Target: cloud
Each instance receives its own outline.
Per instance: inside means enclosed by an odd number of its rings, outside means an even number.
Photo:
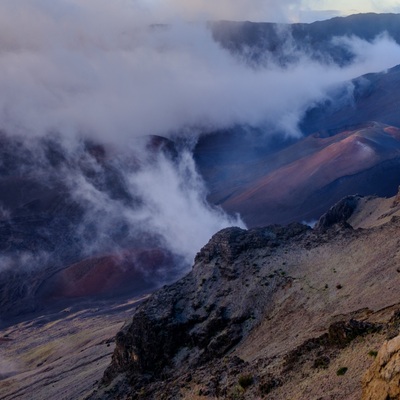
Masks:
[[[128,168],[115,157],[112,167],[121,171],[124,186],[135,205],[124,202],[101,188],[104,183],[92,179],[80,169],[59,169],[63,181],[79,203],[84,205],[85,213],[77,234],[84,239],[88,254],[118,243],[110,238],[110,232],[117,231],[118,226],[127,226],[127,236],[137,237],[145,232],[157,236],[163,245],[189,260],[216,230],[232,224],[242,224],[240,219],[229,217],[220,210],[209,206],[206,201],[206,190],[197,172],[188,147],[184,148],[176,159],[160,155],[152,158],[145,149],[137,144],[144,135],[192,138],[203,132],[227,128],[240,124],[266,128],[266,133],[277,130],[286,135],[300,136],[298,124],[307,108],[326,97],[332,88],[364,73],[385,69],[400,62],[400,47],[385,34],[371,43],[355,38],[337,38],[337,42],[348,48],[355,56],[353,63],[345,67],[316,61],[306,53],[296,53],[293,62],[284,67],[275,61],[273,54],[266,54],[267,62],[257,67],[230,53],[214,41],[207,25],[200,21],[184,22],[181,17],[201,15],[206,19],[210,16],[241,17],[241,10],[266,11],[275,19],[288,10],[297,11],[296,2],[237,2],[233,9],[227,1],[219,2],[209,10],[202,1],[187,3],[178,1],[154,2],[156,11],[143,2],[92,0],[19,0],[3,0],[0,4],[0,128],[11,135],[40,138],[55,132],[61,137],[61,147],[73,163],[86,166],[96,176],[103,176],[102,167],[82,150],[82,137],[111,144],[119,148],[115,155],[132,150],[131,157],[140,157],[141,152],[146,152],[140,168]],[[45,174],[47,164],[38,158],[35,172]],[[289,33],[287,53],[293,52]],[[153,25],[164,19],[169,25]],[[182,15],[175,13],[182,8]]]
[[[150,26],[153,17],[147,9],[122,0],[112,2],[87,0],[82,2],[59,0],[55,2],[34,0],[14,2],[5,0],[0,5],[0,126],[8,132],[39,135],[54,131],[70,134],[82,134],[113,141],[150,134],[169,135],[185,131],[204,131],[228,127],[237,124],[274,125],[296,135],[296,123],[309,103],[318,100],[330,86],[363,73],[374,71],[376,67],[387,68],[400,61],[398,48],[387,37],[373,43],[352,40],[358,63],[348,68],[340,69],[334,65],[327,67],[300,55],[299,62],[285,69],[272,65],[263,69],[251,68],[224,50],[214,40],[204,23],[188,23],[177,20],[170,26]],[[379,48],[392,49],[390,56],[378,57]],[[273,10],[277,2],[268,2]]]
[[[145,8],[159,18],[163,19],[180,18],[188,20],[197,20],[200,18],[204,20],[218,20],[222,19],[244,21],[242,20],[281,22],[289,22],[296,16],[302,7],[301,2],[292,0],[277,1],[275,0],[253,0],[249,1],[243,0],[216,0],[211,2],[206,0],[196,0],[189,2],[181,0],[147,1],[143,0],[142,3]]]
[[[85,245],[84,250],[87,256],[100,253],[111,252],[119,248],[141,242],[145,235],[149,236],[147,245],[154,246],[155,243],[182,257],[187,265],[191,264],[197,251],[204,246],[213,234],[223,228],[234,225],[244,227],[244,223],[237,217],[229,217],[219,208],[210,206],[206,200],[207,191],[202,180],[197,171],[190,151],[184,150],[174,159],[162,152],[153,154],[149,159],[141,159],[139,168],[129,168],[126,162],[129,157],[140,157],[139,153],[145,150],[136,148],[124,154],[123,159],[111,162],[126,192],[125,197],[115,197],[115,192],[99,184],[99,179],[104,179],[105,170],[91,157],[85,156],[95,172],[96,179],[92,171],[89,175],[84,174],[81,169],[63,170],[60,177],[66,182],[74,200],[84,208],[84,215],[81,222],[78,226],[77,233]],[[125,201],[130,198],[134,201]]]
[[[134,224],[145,224],[147,231],[156,232],[162,236],[165,246],[176,254],[181,254],[185,256],[187,261],[191,262],[194,254],[209,240],[214,233],[229,225],[244,227],[244,223],[238,218],[227,217],[221,209],[209,206],[206,200],[204,184],[197,172],[193,159],[189,151],[185,150],[181,154],[177,165],[173,164],[166,156],[160,155],[156,162],[144,168],[138,173],[129,175],[129,183],[131,191],[141,196],[144,206],[139,211],[128,216]]]
[[[10,207],[1,215],[0,228],[4,241],[0,257],[0,271],[33,271],[43,268],[60,268],[82,259],[111,254],[129,259],[130,250],[162,248],[170,252],[175,260],[174,270],[164,275],[169,280],[172,274],[180,274],[192,264],[195,255],[214,233],[228,226],[245,226],[238,216],[229,216],[219,208],[209,205],[206,199],[207,192],[203,182],[197,171],[189,147],[185,146],[178,152],[172,142],[165,139],[141,139],[123,146],[104,146],[84,140],[66,140],[65,135],[51,135],[29,138],[10,135],[1,137],[3,160],[13,159],[18,162],[0,164],[1,171],[0,184],[19,183],[21,202],[12,198],[13,193],[0,195],[0,200],[10,201]]]

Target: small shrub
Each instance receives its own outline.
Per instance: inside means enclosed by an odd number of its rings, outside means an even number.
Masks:
[[[369,351],[368,355],[375,358],[376,357],[377,357],[378,352],[374,350],[370,350],[372,351]]]
[[[268,378],[263,380],[260,384],[259,386],[259,390],[263,397],[268,394],[274,389],[280,386],[282,386],[282,381],[276,378],[272,377],[268,377]]]
[[[253,376],[249,374],[245,374],[247,375],[241,375],[238,380],[239,385],[244,389],[245,389],[252,385],[254,381]]]
[[[338,376],[342,376],[345,375],[348,370],[348,368],[346,367],[342,367],[338,369],[336,373]]]
[[[243,399],[244,393],[245,392],[244,388],[239,385],[236,385],[233,389],[233,390],[228,398],[234,400],[239,400]]]
[[[330,358],[327,356],[320,356],[314,360],[313,367],[314,368],[319,368],[324,369],[328,368],[328,367],[330,363]]]
[[[337,284],[336,287],[337,289],[341,289],[344,287],[340,284]]]

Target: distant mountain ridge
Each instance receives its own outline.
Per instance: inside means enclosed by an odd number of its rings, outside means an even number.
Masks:
[[[400,14],[380,14],[370,13],[353,15],[346,17],[338,17],[323,21],[319,21],[312,23],[296,23],[292,24],[264,23],[223,21],[210,23],[211,28],[214,39],[225,48],[234,53],[250,55],[254,62],[261,62],[266,59],[266,55],[271,55],[282,64],[286,64],[296,60],[296,52],[304,53],[313,58],[320,61],[333,61],[339,65],[345,65],[353,59],[352,53],[342,45],[332,42],[333,37],[348,36],[356,36],[367,41],[371,41],[381,34],[385,32],[400,44]]]
[[[341,129],[353,126],[371,120],[398,127],[400,126],[400,117],[398,111],[400,107],[400,64],[388,70],[375,73],[369,73],[353,80],[350,84],[354,85],[353,97],[346,102],[336,102],[337,98],[333,95],[331,100],[326,101],[309,109],[300,125],[300,129],[305,135],[319,131],[334,133]]]

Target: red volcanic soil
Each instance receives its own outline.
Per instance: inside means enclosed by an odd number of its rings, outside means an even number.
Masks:
[[[316,218],[333,203],[345,195],[354,193],[365,194],[379,193],[380,185],[387,186],[389,182],[381,177],[387,174],[386,162],[397,160],[394,167],[400,169],[400,129],[376,123],[371,123],[352,130],[347,130],[331,137],[310,136],[256,164],[239,175],[234,186],[223,191],[212,193],[211,200],[218,202],[217,197],[221,199],[220,203],[228,212],[240,212],[249,227],[271,223],[285,223],[313,218]],[[370,176],[361,174],[370,170]],[[251,179],[252,174],[257,179]],[[400,178],[396,175],[397,183]],[[395,190],[398,184],[393,185]],[[360,193],[371,191],[373,193]]]
[[[157,286],[157,276],[163,273],[165,269],[173,270],[174,259],[169,253],[161,249],[137,249],[118,254],[105,255],[86,259],[73,264],[59,271],[45,281],[39,289],[38,294],[43,300],[101,296],[108,297],[129,293],[137,294],[145,290],[151,289]]]

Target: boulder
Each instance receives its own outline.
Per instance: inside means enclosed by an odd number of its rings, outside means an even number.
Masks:
[[[400,335],[393,339],[384,342],[374,362],[365,375],[363,381],[363,389],[362,400],[400,400]]]

